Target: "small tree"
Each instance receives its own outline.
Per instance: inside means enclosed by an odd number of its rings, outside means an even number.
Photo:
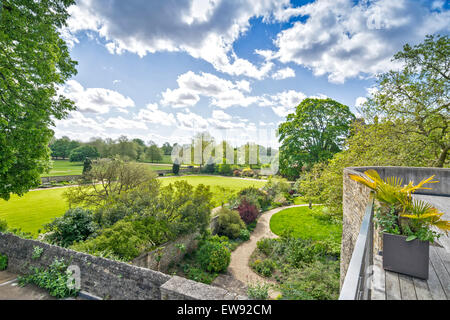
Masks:
[[[161,161],[162,159],[162,154],[160,149],[156,144],[152,144],[151,146],[147,148],[145,155],[147,159],[151,161],[152,163],[157,161]]]
[[[72,188],[67,188],[64,194],[70,205],[98,206],[104,204],[107,199],[111,196],[116,196],[131,189],[135,188],[152,179],[156,179],[156,174],[152,172],[143,164],[139,164],[131,162],[126,162],[119,160],[101,159],[92,165],[91,171],[84,175],[84,183]]]
[[[83,164],[83,169],[82,174],[85,175],[91,170],[92,166],[92,162],[89,157],[86,157]]]

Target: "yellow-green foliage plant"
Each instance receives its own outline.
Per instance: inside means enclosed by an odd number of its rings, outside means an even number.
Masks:
[[[397,177],[387,177],[382,180],[376,170],[371,169],[364,172],[365,177],[357,175],[351,174],[350,178],[372,189],[375,193],[375,198],[381,204],[377,210],[376,219],[382,230],[386,232],[407,235],[407,241],[417,239],[432,242],[441,235],[431,229],[433,226],[439,228],[447,234],[450,229],[450,222],[441,219],[443,213],[428,203],[423,201],[412,198],[412,194],[419,189],[433,189],[429,187],[424,187],[425,184],[437,183],[440,181],[434,180],[434,175],[421,181],[415,186],[411,180],[407,185],[403,185],[403,180]]]

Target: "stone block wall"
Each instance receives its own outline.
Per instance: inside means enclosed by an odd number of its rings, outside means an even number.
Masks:
[[[186,253],[190,253],[196,249],[198,244],[198,237],[201,235],[197,232],[195,233],[189,234],[182,236],[175,240],[162,245],[157,249],[143,254],[132,261],[132,264],[138,266],[155,270],[158,270],[163,272],[167,272],[169,267],[172,263],[176,263],[181,261]],[[179,248],[180,245],[184,246],[184,251]],[[160,258],[158,262],[158,257]]]
[[[80,269],[81,290],[102,299],[123,300],[154,300],[169,299],[174,300],[178,299],[189,300],[228,299],[245,299],[246,297],[238,296],[223,289],[196,282],[183,278],[169,275],[153,270],[140,267],[125,263],[102,258],[29,239],[23,239],[11,234],[0,233],[0,253],[8,255],[8,271],[19,274],[28,274],[31,267],[47,268],[56,258],[62,259],[71,266],[76,266]],[[36,259],[31,258],[35,246],[43,248],[42,255]]]
[[[349,176],[349,174],[363,175],[359,172],[349,168],[345,168],[343,175],[343,229],[341,247],[340,272],[340,284],[342,285],[347,271],[360,229],[367,205],[369,203],[371,190],[367,187],[353,180]]]
[[[41,183],[56,182],[70,181],[74,181],[78,180],[83,176],[81,175],[67,175],[65,176],[55,176],[45,177],[41,177]]]

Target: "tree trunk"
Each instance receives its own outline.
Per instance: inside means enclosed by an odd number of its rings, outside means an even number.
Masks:
[[[447,156],[447,154],[449,150],[449,146],[446,146],[442,151],[436,165],[436,167],[443,167],[444,164]]]

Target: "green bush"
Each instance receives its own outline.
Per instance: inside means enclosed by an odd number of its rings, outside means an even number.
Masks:
[[[221,208],[218,213],[218,233],[226,236],[232,239],[239,238],[241,230],[245,228],[245,224],[241,218],[239,212],[225,208]]]
[[[250,299],[257,300],[267,300],[269,296],[268,292],[269,286],[268,284],[262,283],[258,283],[254,284],[249,284],[248,287],[247,294]]]
[[[217,169],[219,174],[224,175],[231,175],[232,173],[232,169],[230,164],[219,164]]]
[[[160,221],[153,217],[134,219],[136,217],[132,216],[119,221],[111,227],[104,229],[98,237],[82,242],[73,244],[71,248],[77,251],[80,251],[95,255],[101,255],[107,252],[124,260],[129,261],[139,256],[142,252],[150,250],[155,246],[164,243],[174,236],[170,237],[166,223]]]
[[[269,256],[272,254],[273,248],[274,240],[266,238],[263,238],[257,242],[257,249],[267,256]]]
[[[328,261],[316,260],[310,264],[298,269],[291,273],[285,281],[280,286],[280,290],[282,294],[282,299],[289,300],[334,300],[338,298],[339,292],[339,261]]]
[[[197,258],[200,264],[205,271],[212,272],[222,272],[226,270],[230,262],[231,257],[231,253],[227,243],[211,240],[203,243],[197,252]]]
[[[0,271],[5,270],[7,268],[8,264],[8,257],[6,255],[0,254]]]
[[[250,168],[244,168],[241,173],[241,176],[247,177],[251,177],[255,176],[255,172]]]
[[[257,206],[258,210],[262,209],[264,210],[270,205],[271,201],[269,197],[267,192],[254,187],[248,187],[239,191],[238,195],[239,201],[240,199],[239,204],[243,197],[244,198],[251,203]]]
[[[271,277],[273,272],[274,271],[276,267],[276,263],[271,259],[265,259],[263,260],[257,259],[251,264],[252,270],[253,268],[256,272],[265,277]]]
[[[45,236],[45,240],[49,242],[63,247],[67,247],[71,245],[75,242],[84,241],[98,229],[97,225],[93,220],[93,216],[92,211],[80,208],[75,208],[67,210],[64,216],[55,218],[52,222],[44,226],[45,230],[50,233]]]
[[[4,220],[0,219],[0,232],[6,232],[8,230],[8,226],[6,220]]]
[[[47,269],[39,268],[32,268],[32,274],[25,276],[19,276],[18,279],[19,285],[22,286],[31,283],[47,290],[51,296],[59,298],[64,298],[77,295],[79,291],[75,288],[74,283],[68,284],[71,274],[71,272],[67,270],[67,266],[62,258],[59,260],[55,258],[52,264]]]
[[[250,234],[249,230],[245,229],[241,229],[240,232],[239,237],[241,240],[246,241],[250,239]]]
[[[216,273],[210,273],[205,271],[201,268],[189,265],[190,264],[186,264],[183,266],[183,270],[185,275],[188,279],[207,284],[211,284],[213,282],[217,275]]]
[[[285,179],[283,178],[269,178],[266,184],[263,186],[263,190],[267,192],[268,196],[273,200],[276,196],[281,194],[282,195],[290,191],[291,187],[290,183]]]

